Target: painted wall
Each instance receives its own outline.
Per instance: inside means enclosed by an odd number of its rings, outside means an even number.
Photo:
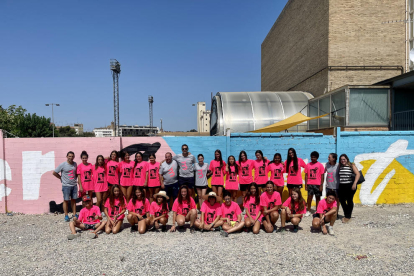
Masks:
[[[234,155],[237,160],[240,150],[246,150],[249,159],[254,159],[254,152],[258,149],[262,150],[265,156],[269,159],[273,158],[274,153],[280,152],[285,160],[288,148],[292,147],[296,149],[298,156],[308,162],[311,151],[317,150],[320,154],[320,162],[324,164],[327,160],[328,154],[332,152],[347,153],[365,175],[366,182],[359,186],[358,191],[355,196],[356,202],[368,205],[386,203],[393,204],[397,203],[414,202],[414,132],[342,132],[336,137],[313,133],[284,134],[234,134],[224,137],[174,137],[74,138],[3,138],[0,130],[0,139],[2,143],[0,150],[0,212],[5,212],[5,196],[7,196],[8,211],[28,213],[40,213],[49,212],[49,201],[62,202],[61,183],[51,174],[55,167],[66,160],[66,153],[71,150],[75,152],[75,162],[80,163],[80,154],[82,150],[87,150],[89,154],[89,161],[94,162],[97,155],[109,156],[111,151],[125,149],[138,150],[147,154],[155,151],[158,161],[164,159],[165,152],[179,153],[183,143],[188,145],[191,153],[195,155],[202,153],[205,157],[205,162],[210,162],[216,149],[220,149],[226,161],[228,155]],[[286,190],[283,198],[287,197]]]

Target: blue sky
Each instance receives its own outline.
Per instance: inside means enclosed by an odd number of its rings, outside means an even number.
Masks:
[[[1,39],[0,84],[1,106],[6,107],[13,104],[21,105],[31,113],[51,117],[51,109],[43,104],[52,102],[61,104],[55,111],[55,122],[58,126],[82,122],[87,130],[108,125],[113,119],[113,91],[112,80],[108,61],[113,57],[121,63],[120,90],[120,124],[149,125],[147,95],[154,95],[154,125],[159,126],[162,117],[164,129],[186,131],[196,127],[196,111],[192,104],[204,100],[210,108],[211,92],[226,91],[260,91],[261,44],[288,0],[266,0],[256,1],[234,0],[211,0],[95,1],[20,1],[2,0],[0,4],[0,35]]]

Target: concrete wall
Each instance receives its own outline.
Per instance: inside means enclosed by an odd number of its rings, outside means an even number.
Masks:
[[[235,134],[225,137],[133,137],[117,138],[2,138],[0,130],[0,138],[5,151],[0,148],[0,212],[5,212],[5,200],[7,200],[9,211],[28,213],[40,213],[49,212],[49,201],[62,202],[61,183],[51,174],[55,167],[66,160],[66,153],[71,150],[75,152],[75,161],[80,163],[80,153],[83,149],[89,152],[89,162],[95,162],[96,156],[100,154],[108,156],[112,150],[119,150],[134,145],[139,146],[145,151],[156,151],[157,160],[162,160],[166,152],[179,153],[183,143],[188,145],[191,153],[195,155],[202,153],[205,157],[205,161],[209,162],[213,159],[215,150],[220,149],[226,161],[228,155],[234,155],[237,160],[240,150],[246,150],[249,159],[255,159],[254,154],[257,149],[262,150],[265,156],[271,160],[275,152],[280,152],[285,160],[288,148],[292,147],[296,149],[298,156],[308,162],[310,153],[315,150],[320,153],[320,162],[325,163],[330,152],[345,153],[355,162],[365,175],[366,182],[359,186],[358,191],[355,197],[356,202],[368,205],[386,203],[399,203],[414,202],[414,132],[339,132],[337,137],[315,133],[281,134]]]
[[[311,81],[303,88],[298,84],[319,71],[328,66],[328,0],[290,0],[286,5],[261,45],[261,91],[282,91],[291,90],[312,92],[322,90],[327,82],[327,71],[322,72],[317,81]],[[321,78],[325,85],[320,86],[322,82],[319,79]]]

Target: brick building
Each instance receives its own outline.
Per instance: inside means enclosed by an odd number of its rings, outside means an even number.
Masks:
[[[369,85],[404,73],[408,67],[408,55],[407,46],[408,25],[403,22],[397,23],[382,23],[391,20],[406,20],[407,1],[402,0],[289,0],[261,45],[261,91],[306,91],[318,96],[345,85]]]

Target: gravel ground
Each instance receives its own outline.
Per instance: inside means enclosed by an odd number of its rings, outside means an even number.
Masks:
[[[97,239],[89,240],[84,236],[72,241],[66,240],[66,235],[70,233],[68,223],[64,222],[64,216],[51,214],[39,215],[16,215],[12,216],[0,215],[0,275],[167,275],[275,275],[299,275],[413,275],[414,267],[414,231],[412,219],[414,218],[414,205],[400,205],[396,206],[357,207],[353,210],[355,218],[346,226],[338,220],[334,227],[335,236],[324,235],[310,232],[311,217],[304,218],[300,225],[300,231],[296,234],[291,232],[266,234],[262,230],[257,236],[250,233],[233,234],[226,238],[220,236],[218,232],[190,234],[189,229],[184,232],[149,232],[141,236],[136,232],[131,234],[128,223],[123,231],[116,235],[101,234]]]

